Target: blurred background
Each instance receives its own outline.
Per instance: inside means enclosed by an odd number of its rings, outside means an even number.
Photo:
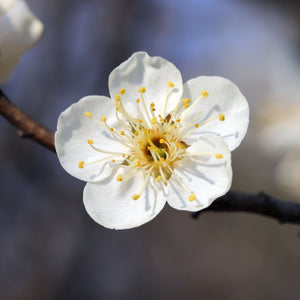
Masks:
[[[153,221],[139,228],[123,231],[108,230],[96,224],[85,212],[82,201],[83,183],[70,176],[62,169],[53,153],[28,140],[20,140],[13,127],[0,117],[0,188],[1,192],[0,211],[0,299],[43,299],[244,299],[300,299],[300,248],[299,227],[279,224],[275,221],[261,216],[242,213],[204,213],[195,221],[189,213],[173,210],[167,206]],[[145,50],[151,55],[161,56],[173,62],[182,72],[184,81],[200,75],[220,75],[230,79],[236,83],[249,101],[251,112],[249,132],[241,146],[233,152],[233,166],[234,170],[233,189],[249,192],[263,191],[287,200],[300,201],[300,135],[298,131],[300,119],[300,1],[218,0],[189,1],[177,0],[47,0],[27,0],[29,6],[45,25],[46,31],[42,41],[23,57],[12,78],[2,89],[24,111],[54,131],[61,111],[84,96],[92,94],[108,95],[107,79],[110,71],[136,51]]]

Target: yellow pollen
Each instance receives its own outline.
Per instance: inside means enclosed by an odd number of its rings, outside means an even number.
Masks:
[[[164,139],[160,139],[159,141],[161,144],[164,143]]]
[[[142,123],[142,119],[138,119],[138,122],[141,123]]]
[[[180,122],[180,121],[179,117],[177,120],[176,118],[176,122]]]
[[[176,146],[178,148],[182,147],[181,146],[181,143],[177,143]]]
[[[163,179],[161,178],[163,177],[159,176],[157,178],[156,176],[156,181],[159,182]]]
[[[201,94],[203,97],[208,97],[209,93],[205,90],[203,90],[202,89]]]
[[[82,169],[83,167],[84,169],[84,161],[79,161],[78,163],[78,167]]]
[[[224,115],[220,113],[219,115],[219,119],[220,121],[224,121],[225,120],[225,116]]]
[[[123,159],[125,156],[124,152],[122,155]]]
[[[172,142],[175,140],[172,138],[171,137],[169,141]]]
[[[155,107],[155,103],[152,102],[150,105],[153,109]]]
[[[123,95],[125,94],[126,90],[122,88],[120,90],[120,94]]]
[[[192,201],[196,200],[196,197],[194,193],[193,193],[189,195],[188,200],[192,202]]]
[[[111,128],[110,127],[110,131],[113,131],[115,129]]]
[[[115,108],[118,112],[119,108],[119,107],[115,107]]]
[[[222,159],[223,157],[223,155],[221,154],[215,154],[215,157],[218,159]]]
[[[116,101],[120,101],[121,98],[120,95],[115,95],[115,97]]]
[[[133,200],[138,200],[140,197],[140,195],[136,194],[135,193],[132,197]]]
[[[125,132],[123,131],[120,132],[121,135],[125,135]]]
[[[142,140],[139,140],[137,141],[139,144],[143,142]]]
[[[199,124],[197,123],[194,125],[197,129],[199,126]]]
[[[184,103],[184,107],[187,108],[189,107],[189,103]]]
[[[146,88],[144,87],[140,87],[138,90],[138,92],[143,93],[147,92],[146,91]]]
[[[137,98],[136,103],[139,103],[140,101],[140,99],[138,99]]]
[[[115,160],[113,158],[112,163],[115,163]]]
[[[185,103],[190,103],[192,101],[188,98],[184,98],[183,101]]]
[[[151,122],[153,125],[157,123],[157,119],[155,118],[154,117],[151,121]]]
[[[175,129],[179,128],[175,125],[174,128]]]
[[[137,161],[136,166],[139,167],[141,166],[141,162],[139,161]]]
[[[136,136],[140,134],[139,133],[138,131],[135,131],[135,134]]]
[[[92,139],[88,139],[87,143],[88,141],[88,144],[92,145],[90,144],[93,144],[93,140]]]
[[[101,120],[104,122],[106,122],[106,120],[107,120],[105,116],[101,116]]]
[[[154,108],[152,108],[152,111],[156,111],[156,109]]]
[[[85,112],[84,115],[88,117],[91,117],[93,115],[89,112]]]
[[[172,82],[170,81],[169,81],[168,80],[167,85],[172,88],[176,85]]]
[[[122,175],[123,174],[118,174],[116,178],[117,181],[122,181],[123,180]]]

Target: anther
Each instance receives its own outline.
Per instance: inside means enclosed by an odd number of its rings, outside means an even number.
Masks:
[[[79,161],[78,163],[78,167],[82,169],[83,167],[84,169],[84,161]]]
[[[157,177],[156,176],[156,181],[159,182],[163,179],[162,178],[160,175]]]
[[[105,116],[101,116],[101,120],[104,122],[106,122],[106,120],[107,120]]]
[[[142,119],[138,119],[138,122],[141,123],[142,123]]]
[[[179,117],[177,120],[176,118],[176,122],[180,122],[180,121]]]
[[[170,81],[169,81],[168,80],[167,85],[172,88],[176,85],[172,82]]]
[[[138,99],[137,98],[136,103],[139,103],[140,101],[140,99]]]
[[[136,167],[140,167],[141,166],[141,162],[139,161],[137,161],[136,166]]]
[[[157,119],[156,118],[152,118],[151,122],[154,126],[157,122]]]
[[[184,107],[187,108],[189,107],[189,103],[184,103]]]
[[[125,132],[123,131],[120,132],[121,135],[125,135]]]
[[[208,97],[209,93],[205,90],[203,90],[202,89],[201,94],[203,97]]]
[[[196,197],[194,193],[193,193],[189,195],[188,200],[192,202],[192,201],[196,200]]]
[[[93,115],[89,112],[85,112],[84,115],[88,117],[91,117]]]
[[[155,107],[155,103],[152,102],[150,105],[153,109]]]
[[[197,123],[194,125],[197,129],[199,126],[199,124]]]
[[[161,144],[164,143],[164,139],[161,138],[159,141]]]
[[[215,154],[215,157],[218,159],[222,159],[223,157],[223,155],[221,154]]]
[[[140,87],[138,90],[138,92],[143,93],[147,92],[146,91],[146,88],[144,87]]]
[[[87,143],[88,141],[88,144],[92,145],[90,144],[93,144],[93,140],[92,139],[88,139]]]
[[[122,88],[120,90],[120,94],[123,95],[125,94],[126,90]]]
[[[111,131],[115,130],[111,127],[110,130]]]
[[[136,136],[140,134],[139,133],[138,131],[135,131],[135,134]]]
[[[192,101],[188,98],[184,98],[183,101],[185,103],[190,103]]]
[[[140,195],[136,194],[135,193],[132,197],[133,200],[138,200],[140,197]]]
[[[116,178],[117,181],[122,181],[123,180],[122,175],[123,174],[118,174]]]
[[[120,101],[121,98],[120,95],[115,95],[115,97],[116,101]]]
[[[220,113],[219,115],[219,119],[220,121],[224,121],[225,120],[225,116],[224,115]]]

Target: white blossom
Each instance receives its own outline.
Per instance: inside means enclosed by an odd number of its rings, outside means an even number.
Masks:
[[[0,0],[0,85],[7,80],[18,63],[21,55],[30,49],[41,38],[43,31],[43,25],[31,12],[25,1],[21,0]]]
[[[150,57],[146,52],[139,52],[132,55],[129,59],[113,70],[109,77],[110,98],[102,96],[89,96],[70,106],[60,115],[55,136],[55,145],[60,162],[67,172],[76,177],[87,182],[82,196],[86,210],[95,221],[108,228],[123,229],[135,227],[145,223],[154,218],[168,201],[169,205],[179,210],[196,211],[206,208],[218,197],[226,193],[232,184],[231,151],[237,147],[246,134],[249,118],[249,111],[247,102],[237,87],[230,81],[221,77],[197,77],[183,84],[180,72],[173,64],[160,57]]]

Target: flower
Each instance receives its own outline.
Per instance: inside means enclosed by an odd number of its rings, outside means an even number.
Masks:
[[[76,177],[87,182],[82,196],[86,210],[95,221],[108,228],[123,229],[139,226],[153,219],[162,209],[168,200],[169,205],[179,210],[198,211],[210,205],[214,199],[226,193],[230,188],[232,177],[230,150],[236,149],[247,131],[249,110],[247,102],[236,86],[227,79],[219,77],[198,77],[190,80],[183,85],[180,72],[173,64],[160,57],[150,57],[146,52],[137,52],[115,69],[109,75],[109,87],[111,99],[103,96],[89,96],[70,106],[60,115],[55,136],[55,145],[60,162],[67,172]]]
[[[0,29],[1,27],[0,36],[0,85],[7,80],[18,63],[20,56],[31,48],[41,38],[43,31],[43,24],[32,14],[25,1],[19,0],[0,0]]]

